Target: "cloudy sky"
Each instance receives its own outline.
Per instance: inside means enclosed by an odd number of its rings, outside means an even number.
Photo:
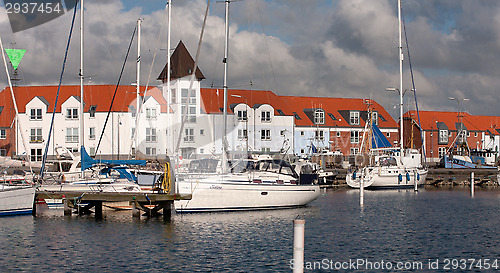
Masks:
[[[233,88],[271,90],[280,95],[297,95],[358,98],[372,98],[384,106],[395,119],[399,116],[395,106],[400,102],[397,94],[385,91],[386,87],[399,87],[397,0],[245,0],[231,3],[229,75],[229,85]],[[500,115],[500,43],[500,0],[404,0],[403,10],[420,110],[458,111],[458,103],[448,98],[469,99],[460,103],[460,109],[478,115]],[[85,66],[86,82],[93,84],[116,84],[131,36],[138,18],[143,18],[142,61],[141,84],[158,85],[156,79],[166,62],[166,1],[154,0],[86,0]],[[37,27],[13,34],[3,5],[0,9],[0,31],[5,47],[28,49],[18,69],[22,85],[57,85],[71,20],[71,13]],[[205,87],[221,87],[223,69],[224,3],[210,1],[210,12],[200,53],[200,67],[206,78],[201,84]],[[172,14],[172,48],[182,39],[194,58],[196,51],[206,5],[206,0],[174,0]],[[63,84],[78,84],[79,54],[79,34],[75,31]],[[126,67],[122,84],[131,84],[135,79],[136,41]],[[404,89],[412,90],[405,44]],[[404,103],[414,108],[413,93],[407,91]],[[8,85],[2,65],[0,80],[1,88]]]

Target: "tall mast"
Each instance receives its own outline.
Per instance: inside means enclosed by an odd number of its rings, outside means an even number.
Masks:
[[[224,126],[223,128],[222,145],[222,172],[224,173],[226,172],[227,150],[227,113],[228,91],[227,82],[228,64],[227,59],[228,61],[228,51],[229,29],[229,6],[230,0],[225,0],[225,46],[223,64],[224,62],[224,77],[223,81],[224,95],[223,118],[223,122]]]
[[[172,4],[172,0],[168,0],[170,1],[167,1],[168,9],[168,25],[167,30],[168,28],[167,39],[167,90],[166,94],[168,97],[166,98],[167,102],[167,129],[172,136],[172,144],[173,142],[173,125],[171,129],[170,127],[169,129],[170,121],[170,101],[172,97],[170,83],[171,85],[171,60],[170,62],[171,54],[170,52],[171,48],[171,16]],[[168,143],[167,141],[166,151],[167,149],[167,155],[168,153]]]
[[[136,86],[136,117],[135,134],[134,132],[135,137],[134,142],[135,140],[135,152],[137,155],[138,147],[138,122],[140,102],[140,74],[141,52],[141,19],[138,19],[137,24],[138,33],[137,34],[138,41],[137,48],[137,65]]]
[[[401,9],[401,0],[398,0],[398,10],[399,32],[399,56],[400,78],[400,84],[399,88],[400,102],[400,159],[402,163],[403,157],[403,141],[404,143],[403,136],[404,136],[403,131],[403,76],[403,63],[402,34],[402,30]]]
[[[22,145],[23,145],[26,152],[26,156],[29,166],[31,174],[32,173],[33,173],[30,154],[28,154],[28,145],[26,144],[24,136],[23,131],[21,128],[21,124],[19,122],[19,113],[16,100],[15,97],[11,79],[9,73],[7,63],[5,56],[5,53],[2,41],[0,36],[0,49],[2,53],[3,61],[5,69],[7,75],[8,83],[10,88],[11,96],[13,101],[15,112],[15,120],[16,134],[15,132],[16,138],[16,154],[17,152],[17,129],[19,132],[21,137]]]
[[[80,154],[81,160],[83,159],[84,141],[84,116],[83,118],[84,110],[84,0],[81,0],[81,14],[80,37],[80,93],[80,107],[79,111],[80,125],[79,134],[80,150]],[[83,169],[81,170],[81,178],[83,178]],[[83,164],[80,165],[83,168]]]

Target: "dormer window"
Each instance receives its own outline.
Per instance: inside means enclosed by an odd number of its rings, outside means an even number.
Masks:
[[[317,124],[324,124],[325,122],[325,114],[324,110],[320,109],[316,109],[314,115],[314,123]]]
[[[38,108],[34,109],[30,109],[30,120],[42,120],[42,110],[41,108]]]
[[[359,125],[359,120],[360,112],[358,111],[351,111],[350,114],[350,125]]]
[[[97,105],[91,105],[89,109],[89,112],[90,118],[95,118],[95,116]]]
[[[271,122],[271,112],[269,111],[262,111],[261,114],[261,122]]]
[[[66,111],[66,118],[69,119],[78,119],[78,110],[80,109],[76,108],[67,108]]]
[[[242,111],[241,110],[237,112],[238,116],[238,121],[247,121],[248,117],[247,119],[247,112],[246,110]]]

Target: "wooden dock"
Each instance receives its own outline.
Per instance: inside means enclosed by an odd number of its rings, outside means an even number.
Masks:
[[[76,207],[79,214],[86,214],[91,213],[90,209],[94,207],[94,214],[97,219],[102,219],[102,206],[104,202],[130,202],[132,209],[132,216],[136,217],[140,217],[140,210],[144,211],[147,216],[155,216],[162,215],[158,212],[162,209],[164,218],[171,216],[171,212],[174,200],[191,200],[191,194],[174,194],[147,192],[109,192],[87,191],[41,191],[37,190],[35,196],[35,200],[44,199],[62,199],[64,204],[64,215],[71,215]]]

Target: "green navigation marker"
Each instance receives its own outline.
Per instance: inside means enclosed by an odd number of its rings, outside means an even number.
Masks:
[[[5,49],[6,52],[15,70],[18,66],[26,51],[27,50],[19,49]]]

